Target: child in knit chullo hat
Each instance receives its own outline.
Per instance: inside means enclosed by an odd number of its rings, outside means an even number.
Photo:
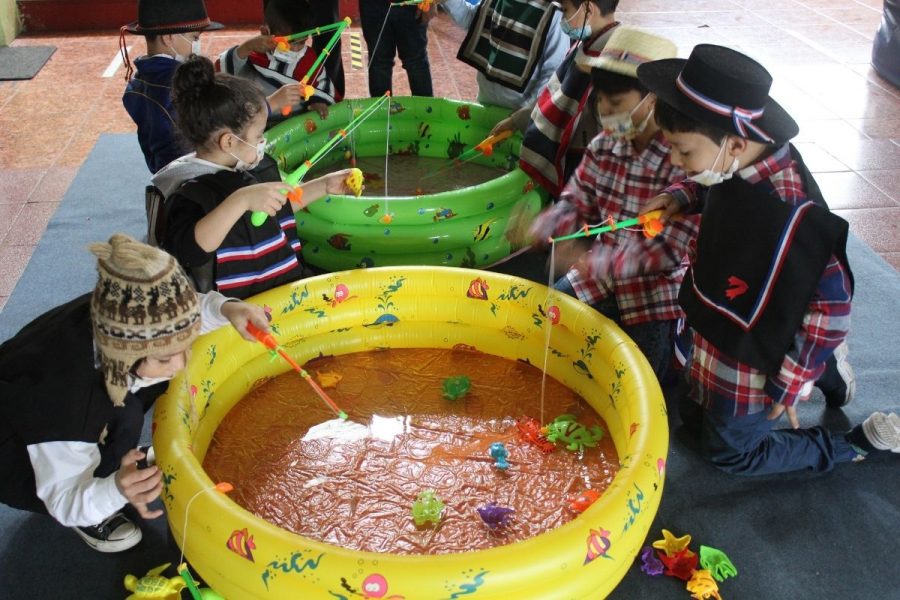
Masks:
[[[46,514],[76,531],[91,547],[103,552],[119,552],[141,541],[141,530],[120,511],[129,502],[143,518],[157,518],[163,511],[147,508],[162,490],[161,474],[156,467],[137,468],[145,454],[137,449],[145,413],[167,388],[169,380],[185,368],[192,343],[199,334],[230,322],[246,339],[253,340],[246,332],[248,321],[263,329],[269,329],[263,308],[228,299],[219,293],[197,294],[175,259],[167,253],[117,233],[106,243],[93,244],[90,249],[97,256],[99,277],[95,290],[37,317],[0,348],[0,502],[23,510]]]

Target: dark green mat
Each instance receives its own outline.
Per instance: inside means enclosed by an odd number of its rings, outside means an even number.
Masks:
[[[33,78],[56,50],[56,46],[6,46],[0,48],[0,80],[24,80]]]

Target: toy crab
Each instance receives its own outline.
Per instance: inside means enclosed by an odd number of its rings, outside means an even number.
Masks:
[[[544,453],[551,453],[555,448],[556,445],[546,439],[542,432],[540,423],[535,419],[531,417],[524,417],[517,420],[516,426],[518,431],[520,440],[535,446]]]
[[[181,590],[187,586],[181,577],[166,578],[160,574],[169,567],[171,563],[167,563],[148,571],[145,576],[138,578],[128,573],[124,579],[125,589],[132,592],[125,600],[179,600],[181,596]]]

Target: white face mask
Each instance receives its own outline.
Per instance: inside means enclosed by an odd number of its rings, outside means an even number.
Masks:
[[[233,154],[229,153],[232,157],[237,158],[237,162],[233,168],[236,171],[248,171],[257,167],[263,158],[265,151],[266,141],[263,139],[255,146],[256,154],[256,158],[254,162],[248,163]],[[235,134],[234,137],[248,146],[255,147]]]
[[[200,39],[193,40],[187,37],[182,34],[178,34],[181,38],[190,43],[191,47],[191,54],[195,55],[199,55],[201,51]],[[183,63],[187,61],[187,56],[180,54],[173,46],[168,48],[174,52],[174,59],[178,62]]]
[[[599,117],[601,126],[605,133],[613,137],[624,139],[632,139],[643,132],[646,128],[653,113],[652,109],[644,119],[637,125],[634,124],[633,117],[634,113],[639,109],[644,100],[642,99],[636,107],[630,111],[617,113]]]
[[[739,163],[737,156],[734,158],[732,164],[726,171],[722,172],[713,170],[713,168],[723,153],[727,142],[727,136],[721,146],[710,168],[687,178],[701,185],[709,187],[719,184],[731,178],[738,169]]]

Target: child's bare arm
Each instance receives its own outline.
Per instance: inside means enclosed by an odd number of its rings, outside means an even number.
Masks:
[[[268,35],[259,35],[247,40],[238,46],[236,51],[237,55],[240,59],[246,59],[250,53],[254,52],[261,53],[267,53],[274,50],[276,46],[274,36]]]
[[[259,211],[264,212],[270,216],[274,216],[287,200],[285,193],[289,186],[280,182],[268,182],[249,186],[239,189],[226,198],[222,203],[197,222],[194,229],[195,240],[200,248],[207,252],[214,252],[220,245],[237,221],[248,211]]]
[[[305,207],[314,202],[331,194],[348,194],[352,193],[350,189],[347,185],[346,181],[351,172],[351,169],[345,169],[299,184],[303,191],[301,206],[294,205],[295,211]]]

